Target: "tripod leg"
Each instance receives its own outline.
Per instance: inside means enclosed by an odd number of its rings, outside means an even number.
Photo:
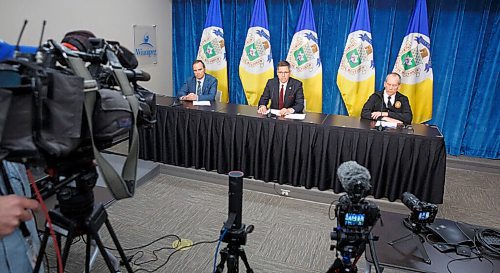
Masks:
[[[64,249],[63,247],[62,252],[62,260],[63,268],[67,267],[66,266],[67,259],[69,255],[70,250],[72,241],[73,241],[73,232],[71,231],[69,231],[65,241]],[[61,239],[59,235],[58,240],[59,245],[60,245]]]
[[[423,242],[426,240],[420,236],[422,235],[418,235],[417,247],[419,250],[423,258],[423,259],[427,264],[431,264],[431,261],[424,246],[423,247]]]
[[[119,253],[123,263],[129,273],[133,273],[133,271],[124,252],[123,248],[122,248],[114,231],[108,219],[106,219],[105,222],[105,224],[112,239]],[[100,252],[104,255],[106,255],[107,254],[105,250],[103,248],[104,252]],[[98,243],[96,239],[96,244],[97,242],[99,246],[99,241]]]
[[[86,252],[85,269],[85,273],[89,273],[90,271],[90,264],[91,256],[90,258],[91,252],[91,244],[92,240],[90,235],[88,234],[87,233]]]
[[[245,252],[243,248],[240,248],[239,253],[240,251],[240,255],[242,259],[242,261],[243,261],[246,268],[246,272],[249,273],[253,273],[253,269],[250,266],[248,262],[248,260]]]
[[[229,253],[228,255],[227,262],[228,273],[238,273],[239,271],[239,262],[238,255]]]
[[[396,244],[400,242],[405,242],[403,241],[409,240],[413,238],[413,234],[411,233],[407,235],[395,240],[388,242],[389,245],[393,245]]]
[[[34,270],[32,271],[35,272],[39,272],[43,258],[44,254],[45,256],[45,251],[48,240],[49,234],[49,230],[47,227],[44,232],[44,233],[40,247],[37,258]]]
[[[98,255],[100,252],[96,244],[95,240],[92,240],[92,238],[90,238],[91,242],[89,249],[91,249],[90,253],[89,251],[90,256],[89,263],[89,269],[91,269],[96,260]],[[106,254],[110,259],[113,265],[113,267],[115,270],[116,271],[120,271],[120,266],[119,262],[115,256],[110,252],[107,250],[106,249]]]
[[[93,232],[92,237],[92,238],[96,243],[103,258],[104,259],[107,266],[111,273],[112,272],[116,272],[115,268],[114,268],[113,264],[110,259],[99,236],[97,233]],[[128,271],[131,272],[133,271]]]
[[[224,269],[224,263],[226,262],[228,253],[228,250],[229,249],[225,248],[221,250],[220,253],[221,258],[219,264],[217,265],[215,273],[222,273]]]

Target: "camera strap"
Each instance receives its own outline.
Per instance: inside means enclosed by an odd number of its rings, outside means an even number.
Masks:
[[[5,124],[7,123],[7,118],[12,98],[12,92],[8,90],[0,88],[0,145],[2,138]],[[0,147],[0,160],[2,160],[8,154],[5,150],[3,153]]]
[[[92,116],[96,101],[97,83],[92,77],[85,65],[82,59],[77,57],[67,56],[69,65],[76,75],[83,77],[85,81],[84,85],[85,99],[85,109],[94,155],[104,180],[112,194],[114,198],[118,200],[134,196],[135,189],[136,173],[138,157],[138,140],[137,117],[139,105],[126,76],[122,69],[114,69],[114,73],[120,85],[121,90],[128,101],[133,114],[133,128],[129,145],[129,152],[123,167],[121,177],[112,166],[102,155],[96,146],[93,134]]]

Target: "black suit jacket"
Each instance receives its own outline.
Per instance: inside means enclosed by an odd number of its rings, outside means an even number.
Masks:
[[[304,98],[302,82],[298,80],[294,79],[290,77],[288,82],[284,96],[284,108],[293,108],[295,111],[295,113],[301,113],[304,108]],[[259,101],[259,106],[264,104],[266,107],[270,99],[271,101],[271,109],[279,109],[279,100],[280,84],[279,80],[276,76],[275,78],[268,80],[263,93]]]
[[[405,124],[411,124],[412,118],[412,113],[408,98],[404,95],[398,92],[395,95],[395,101],[393,102],[391,107],[387,108],[384,102],[383,97],[383,91],[379,91],[381,92],[376,92],[371,95],[368,100],[364,105],[361,113],[361,117],[367,119],[371,119],[371,113],[380,111],[383,112],[388,112],[388,116],[401,121]]]

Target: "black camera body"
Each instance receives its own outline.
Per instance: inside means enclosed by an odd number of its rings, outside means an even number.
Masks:
[[[402,193],[402,203],[406,205],[411,211],[409,218],[410,222],[417,224],[428,224],[434,222],[436,216],[438,211],[437,205],[421,201],[414,195],[408,192]]]
[[[372,227],[374,226],[380,217],[380,210],[375,203],[362,199],[355,203],[351,201],[351,198],[346,194],[339,198],[339,202],[335,208],[335,213],[337,220],[337,225],[331,233],[330,235],[331,239],[337,242],[336,246],[337,250],[341,252],[343,257],[347,253],[349,257],[357,253],[362,254],[365,248],[366,243]]]
[[[364,200],[361,200],[357,203],[352,203],[348,195],[344,195],[339,198],[339,202],[335,210],[338,221],[338,225],[344,229],[350,232],[357,233],[362,233],[365,229],[373,226],[380,217],[380,211],[377,205],[372,202]]]

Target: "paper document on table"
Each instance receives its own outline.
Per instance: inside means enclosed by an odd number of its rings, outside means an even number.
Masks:
[[[381,121],[380,120],[376,122],[375,126],[381,126],[385,128],[397,128],[398,123],[395,122]]]
[[[193,101],[193,105],[196,106],[211,106],[211,105],[210,101]]]
[[[304,120],[306,115],[307,114],[289,114],[284,117],[287,119],[300,120]]]

